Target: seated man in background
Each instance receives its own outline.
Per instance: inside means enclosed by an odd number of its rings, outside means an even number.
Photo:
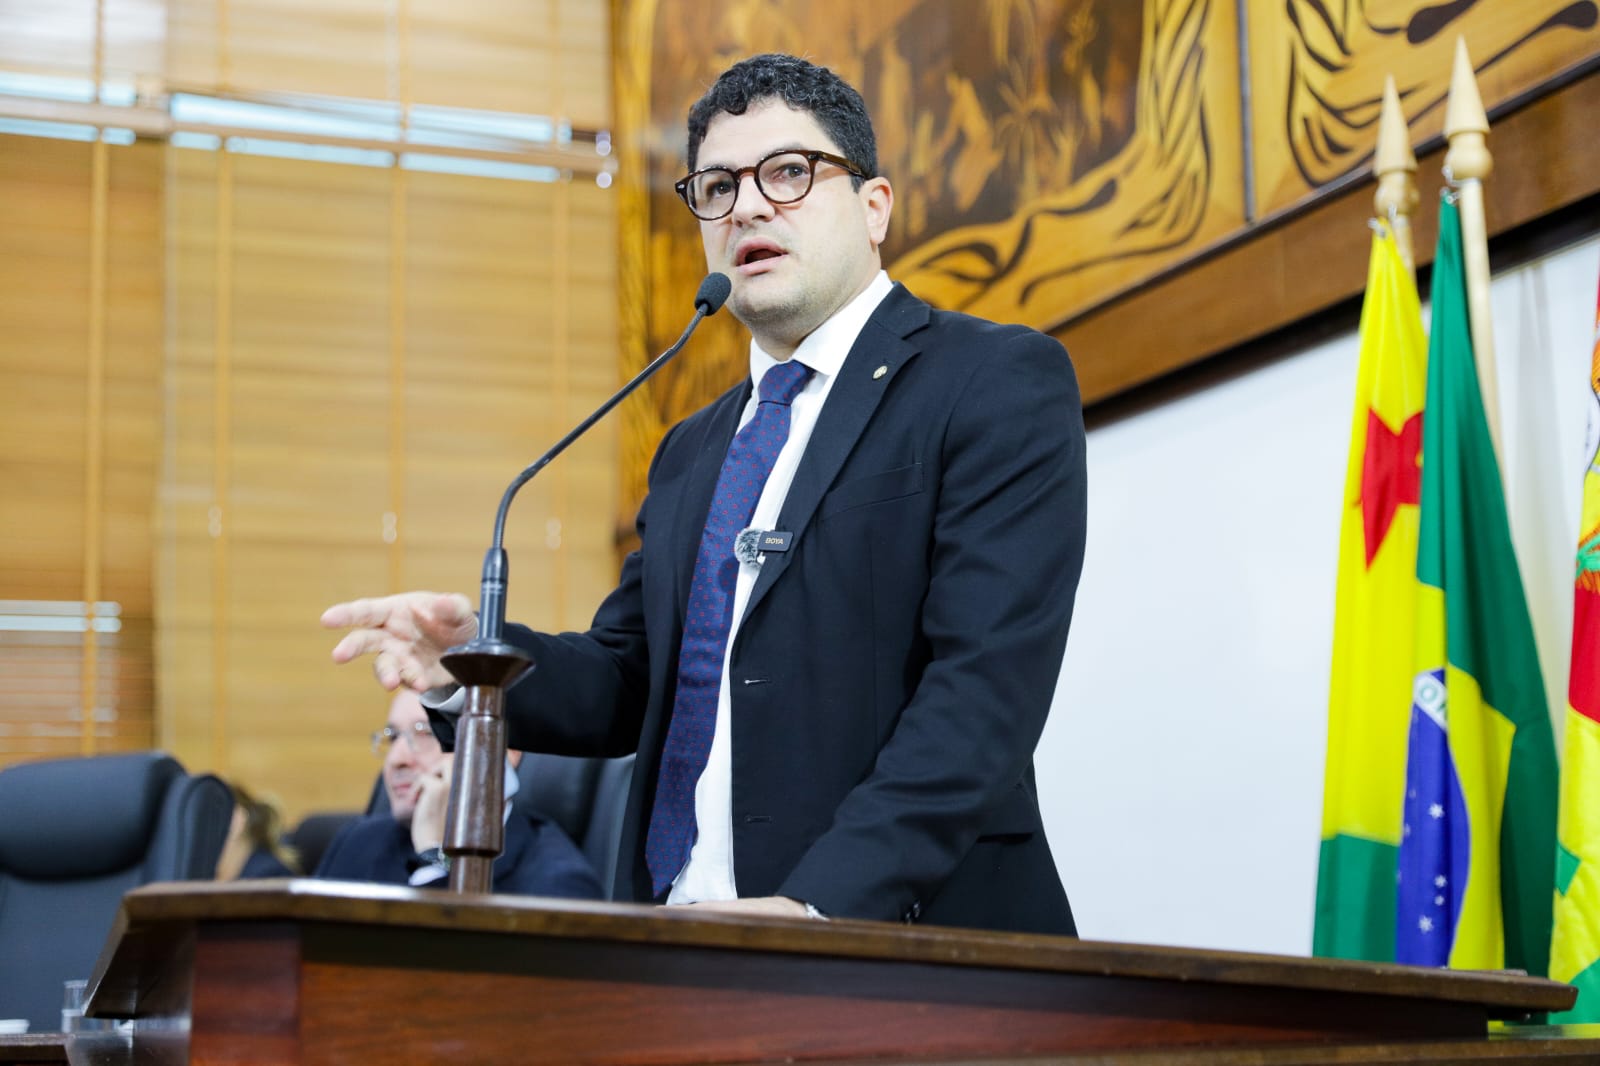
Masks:
[[[450,786],[452,756],[443,752],[429,727],[427,717],[415,692],[400,690],[391,703],[386,727],[374,735],[374,747],[384,754],[382,778],[391,811],[364,816],[343,829],[333,840],[314,872],[314,877],[420,886],[444,883],[448,870],[441,847]],[[493,891],[500,893],[595,899],[603,897],[596,875],[578,848],[557,825],[513,809],[509,802],[518,784],[513,770],[522,753],[509,752],[506,794],[504,850],[493,865]]]

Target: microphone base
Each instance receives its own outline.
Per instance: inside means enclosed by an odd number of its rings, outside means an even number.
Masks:
[[[480,637],[465,644],[448,649],[441,658],[441,664],[464,686],[489,685],[505,689],[535,668],[536,664],[526,651],[503,641],[484,639]]]
[[[503,712],[505,688],[531,671],[535,664],[527,653],[507,643],[479,639],[449,650],[440,661],[464,685],[466,705],[456,727],[457,740],[443,848],[450,861],[449,889],[458,893],[489,893],[492,889],[492,865],[504,846],[504,807],[507,733]]]

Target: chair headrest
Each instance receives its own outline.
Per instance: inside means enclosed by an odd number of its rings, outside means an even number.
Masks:
[[[159,751],[20,764],[0,773],[0,856],[0,870],[31,880],[54,880],[97,876],[126,870],[142,860],[153,836],[168,788],[185,773],[178,762]]]

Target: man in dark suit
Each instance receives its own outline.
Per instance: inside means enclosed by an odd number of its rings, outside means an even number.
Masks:
[[[345,826],[332,841],[314,871],[314,877],[419,886],[442,885],[449,871],[441,849],[452,762],[433,734],[416,693],[403,689],[393,698],[385,728],[374,735],[374,746],[384,754],[382,782],[390,810],[370,814]],[[592,868],[573,842],[554,824],[512,808],[508,797],[503,850],[493,864],[493,891],[500,893],[591,899],[604,895]],[[508,771],[506,787],[514,789],[517,777]],[[522,753],[508,753],[513,766]]]
[[[530,650],[540,668],[508,692],[507,717],[514,746],[579,754],[638,752],[615,895],[768,914],[853,917],[1071,934],[1074,922],[1040,823],[1031,758],[1045,721],[1067,638],[1085,537],[1085,440],[1075,375],[1061,346],[1038,332],[934,310],[883,275],[879,258],[893,203],[861,96],[830,72],[789,56],[760,56],[731,67],[689,114],[688,173],[677,189],[700,223],[708,267],[733,279],[728,308],[752,331],[751,378],[669,431],[659,447],[637,523],[641,543],[587,632],[546,635],[511,626],[506,638]],[[449,682],[437,655],[475,631],[465,597],[416,593],[331,607],[323,624],[354,628],[333,651],[341,663],[371,651],[382,684],[427,690]]]

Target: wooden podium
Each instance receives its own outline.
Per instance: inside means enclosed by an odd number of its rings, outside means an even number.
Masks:
[[[1569,1007],[1575,994],[1567,985],[1521,977],[843,921],[815,922],[708,915],[687,909],[472,896],[334,882],[295,880],[150,886],[129,893],[91,981],[90,1016],[189,1019],[186,1042],[170,1028],[152,1034],[143,1050],[136,1026],[126,1061],[188,1061],[199,1064],[406,1063],[651,1064],[788,1062],[1103,1063],[1600,1062],[1600,1034],[1491,1036],[1489,1022]]]

